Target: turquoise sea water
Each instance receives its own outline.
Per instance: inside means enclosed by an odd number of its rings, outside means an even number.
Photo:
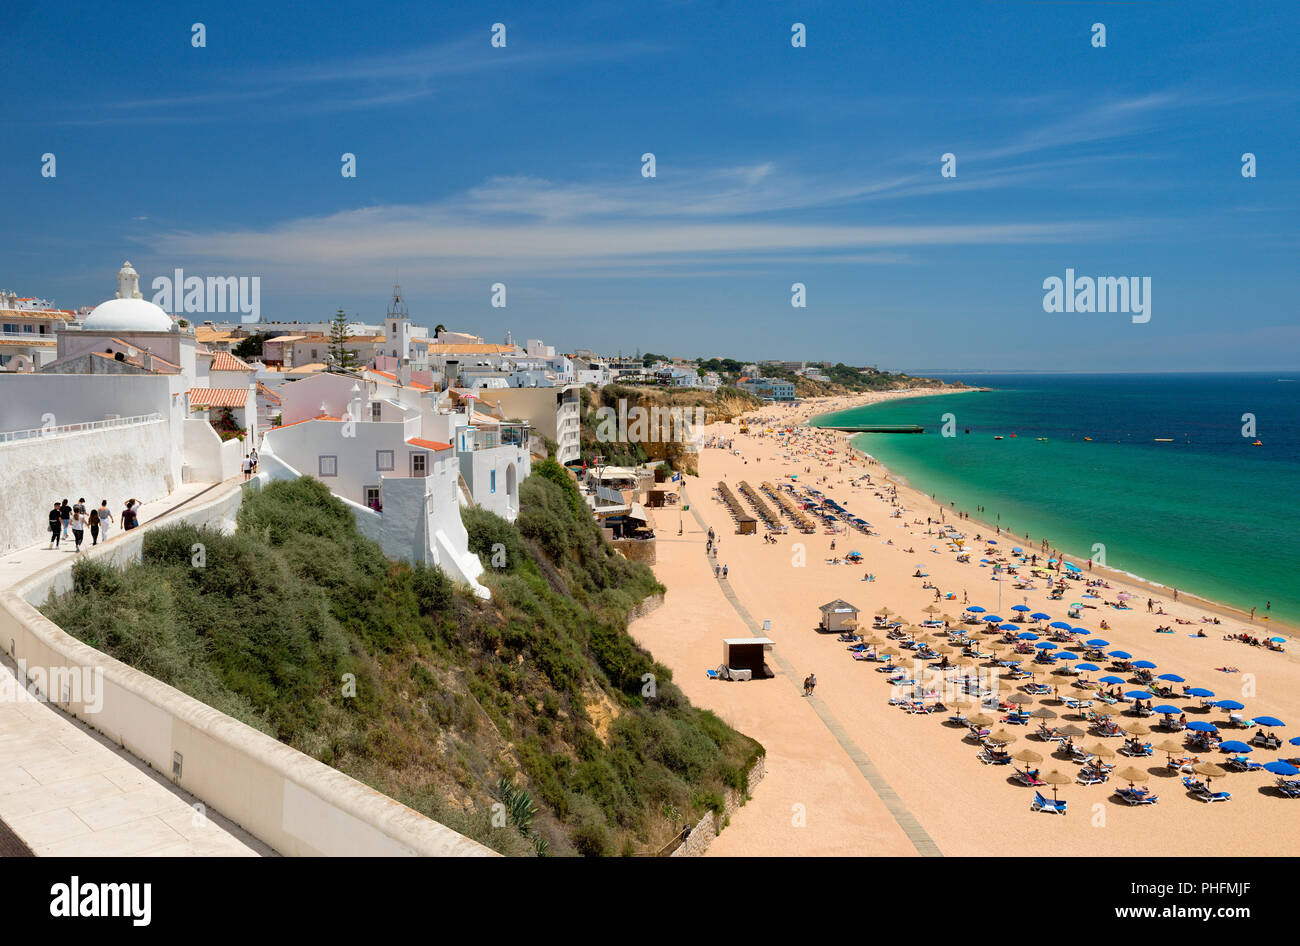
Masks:
[[[918,424],[926,429],[919,435],[862,434],[853,442],[917,488],[982,520],[1007,526],[1036,543],[1046,536],[1053,546],[1081,559],[1094,556],[1094,543],[1105,545],[1105,565],[1224,603],[1300,625],[1300,375],[1038,375],[944,375],[995,390],[893,401],[816,418],[814,424]],[[1247,413],[1254,414],[1259,447],[1242,433]],[[952,413],[956,436],[942,436],[947,413]]]

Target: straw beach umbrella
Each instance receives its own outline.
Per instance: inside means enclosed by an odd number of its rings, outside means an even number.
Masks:
[[[1150,734],[1152,730],[1148,727],[1140,722],[1132,722],[1120,728],[1131,736],[1141,736]]]
[[[1011,757],[1015,760],[1027,763],[1035,763],[1040,762],[1044,759],[1041,755],[1031,749],[1025,748],[1013,753]]]
[[[1030,716],[1041,719],[1049,719],[1056,718],[1058,714],[1052,710],[1041,706],[1036,708],[1029,713]]]
[[[1129,782],[1130,787],[1135,783],[1141,782],[1144,783],[1150,780],[1149,773],[1134,766],[1128,766],[1116,773],[1118,777]]]
[[[978,727],[990,725],[996,719],[986,714],[980,713],[968,718],[968,722]]]
[[[989,737],[987,737],[987,741],[1005,745],[1015,741],[1018,738],[1016,734],[1010,732],[1005,727],[991,733]]]
[[[1052,786],[1054,800],[1057,800],[1058,787],[1064,785],[1070,784],[1074,781],[1069,776],[1053,768],[1041,777],[1042,780]]]

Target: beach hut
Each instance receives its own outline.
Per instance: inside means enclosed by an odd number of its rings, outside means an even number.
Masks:
[[[729,638],[723,640],[723,666],[727,669],[730,679],[772,678],[774,674],[765,662],[765,653],[776,645],[771,638],[761,637],[750,638]]]
[[[841,632],[856,627],[859,609],[842,599],[836,599],[820,606],[821,617],[820,630],[827,632]]]

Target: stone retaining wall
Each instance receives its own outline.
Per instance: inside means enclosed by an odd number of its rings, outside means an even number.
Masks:
[[[748,795],[736,790],[728,790],[724,796],[724,809],[722,813],[709,812],[693,827],[685,842],[676,849],[670,856],[675,857],[689,857],[702,855],[722,830],[730,816],[746,802]],[[751,768],[748,775],[748,788],[750,794],[765,775],[765,756],[760,756]]]

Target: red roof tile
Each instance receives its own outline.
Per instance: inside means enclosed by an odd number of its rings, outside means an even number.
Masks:
[[[448,450],[452,449],[451,444],[428,440],[420,438],[409,438],[406,442],[411,445],[423,448],[437,451]]]
[[[191,408],[204,407],[241,407],[245,406],[248,393],[248,388],[190,388],[189,395]]]
[[[215,371],[256,371],[253,367],[231,353],[223,351],[219,351],[214,354],[210,370]]]

